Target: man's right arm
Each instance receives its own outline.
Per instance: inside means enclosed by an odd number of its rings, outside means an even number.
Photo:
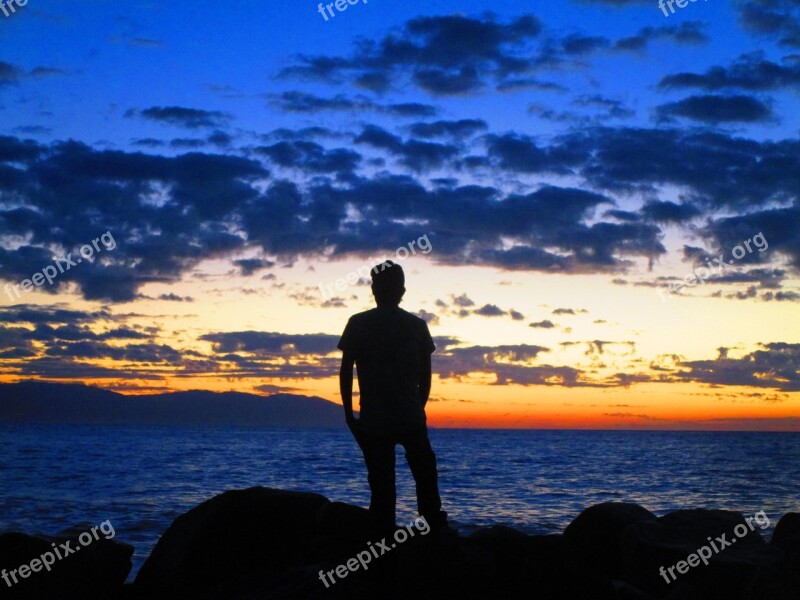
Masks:
[[[344,351],[341,363],[339,376],[340,392],[344,408],[346,421],[351,430],[356,422],[354,415],[352,399],[354,357],[350,352]]]

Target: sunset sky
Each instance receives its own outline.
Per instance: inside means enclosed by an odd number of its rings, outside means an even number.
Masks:
[[[317,395],[339,403],[337,340],[351,314],[373,307],[368,281],[347,275],[414,242],[414,256],[397,258],[406,270],[407,292],[402,307],[426,319],[437,346],[429,423],[440,427],[759,429],[800,431],[800,7],[793,0],[693,1],[666,17],[655,0],[506,1],[359,2],[325,20],[314,2],[139,2],[30,0],[0,22],[0,287],[0,380],[81,382],[127,393],[196,389]],[[74,261],[85,243],[93,255],[27,292],[19,285],[70,251]],[[700,267],[707,281],[669,291]]]

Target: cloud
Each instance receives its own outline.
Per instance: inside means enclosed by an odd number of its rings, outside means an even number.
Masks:
[[[526,77],[528,78],[512,78],[506,79],[497,84],[496,89],[499,92],[509,92],[524,89],[532,89],[544,92],[567,92],[568,88],[556,83],[541,80],[534,78]]]
[[[355,138],[354,143],[363,144],[386,150],[391,154],[399,157],[402,164],[415,171],[425,171],[443,167],[449,160],[458,155],[459,149],[454,145],[429,142],[422,142],[414,140],[405,141],[381,128],[373,125],[368,125],[363,130],[360,135]]]
[[[457,139],[467,138],[487,129],[488,127],[487,123],[480,119],[463,119],[456,121],[446,121],[442,120],[433,122],[416,123],[410,126],[410,131],[413,136],[427,139],[434,138],[447,137]]]
[[[644,27],[635,35],[618,39],[614,45],[614,50],[627,51],[637,51],[644,50],[650,42],[665,39],[680,44],[697,44],[706,43],[710,40],[703,30],[705,25],[699,21],[685,21],[677,25],[671,25],[655,27],[650,26]]]
[[[240,268],[242,275],[246,277],[252,275],[258,271],[273,267],[276,264],[272,261],[264,259],[240,259],[233,261],[236,266]]]
[[[717,359],[681,362],[677,376],[681,379],[714,385],[734,386],[765,387],[783,391],[800,391],[800,344],[778,342],[761,344],[761,348],[739,359],[729,358],[723,350]]]
[[[557,315],[569,315],[573,316],[581,313],[585,313],[589,312],[585,309],[561,308],[557,308],[552,311],[552,314]]]
[[[261,146],[254,149],[256,153],[266,156],[276,165],[287,168],[297,168],[313,173],[352,173],[358,166],[362,158],[360,154],[352,150],[340,148],[329,150],[314,142],[304,141],[283,141],[270,146]]]
[[[800,8],[795,0],[741,0],[737,3],[740,10],[740,23],[748,30],[755,34],[765,37],[773,37],[780,45],[795,48],[800,48]]]
[[[296,64],[282,71],[280,76],[338,82],[349,79],[355,84],[375,92],[385,92],[405,74],[410,82],[430,94],[443,96],[471,93],[484,87],[483,77],[492,76],[500,80],[511,74],[524,72],[529,66],[523,55],[529,42],[537,37],[542,29],[539,21],[533,15],[524,15],[504,23],[489,15],[481,19],[458,15],[447,16],[419,17],[407,21],[400,31],[378,40],[359,43],[356,52],[347,57],[311,56],[299,56]]]
[[[282,111],[292,113],[317,113],[325,111],[339,111],[355,113],[360,113],[371,111],[401,117],[429,117],[434,116],[439,112],[436,107],[428,104],[408,102],[407,103],[381,104],[360,95],[353,98],[341,94],[328,98],[294,90],[268,96],[272,105]]]
[[[647,219],[655,222],[680,224],[698,217],[703,214],[701,210],[690,203],[680,204],[668,201],[647,201],[641,210],[642,215]]]
[[[0,212],[0,236],[16,235],[27,236],[28,242],[16,248],[0,245],[0,256],[7,278],[21,280],[52,263],[54,253],[65,254],[109,231],[114,237],[116,248],[96,255],[96,259],[64,272],[49,286],[40,289],[48,293],[57,293],[70,284],[77,284],[85,299],[135,300],[139,288],[148,282],[175,282],[196,264],[211,257],[225,256],[244,246],[244,239],[229,232],[216,221],[257,193],[247,182],[265,177],[268,173],[259,162],[237,157],[194,153],[169,158],[117,151],[97,151],[77,142],[59,142],[47,147],[0,137],[0,161],[24,162],[30,166],[24,170],[12,169],[14,186],[18,188],[22,206]],[[171,189],[169,202],[154,205],[150,200],[153,183],[158,181],[168,184]]]
[[[23,73],[11,64],[0,60],[0,88],[6,86],[16,84]]]
[[[762,53],[756,53],[742,54],[730,67],[716,66],[712,67],[702,74],[684,72],[666,76],[659,82],[659,87],[663,89],[686,88],[696,88],[710,91],[731,90],[764,91],[786,88],[793,88],[800,84],[800,63],[789,63],[785,65],[780,65],[765,59]]]
[[[501,309],[495,305],[491,304],[486,304],[479,308],[474,310],[472,313],[481,316],[491,317],[500,316],[504,316],[508,314],[507,311]]]
[[[126,117],[140,116],[147,119],[190,129],[195,129],[215,127],[223,127],[230,118],[228,114],[222,112],[174,106],[166,107],[157,106],[138,111],[132,108],[125,113]]]
[[[738,95],[725,96],[715,95],[695,95],[679,101],[662,105],[656,108],[657,115],[663,121],[669,121],[673,117],[681,117],[712,124],[732,122],[762,122],[770,120],[773,116],[771,108],[766,104],[752,96]]]
[[[479,374],[495,376],[494,385],[548,385],[570,387],[598,386],[603,385],[586,380],[580,370],[566,366],[537,365],[531,364],[540,354],[549,350],[545,347],[521,344],[520,345],[482,346],[449,349],[441,353],[437,352],[433,356],[434,369],[441,379],[453,379],[460,380],[469,376]]]
[[[552,321],[548,320],[542,320],[542,321],[530,323],[529,327],[535,328],[539,328],[548,329],[555,328],[556,326]]]
[[[340,336],[321,334],[301,334],[295,335],[269,332],[249,331],[236,332],[216,333],[201,335],[199,340],[211,342],[213,351],[217,353],[243,352],[256,353],[262,356],[281,357],[297,356],[305,354],[324,355],[334,352]]]

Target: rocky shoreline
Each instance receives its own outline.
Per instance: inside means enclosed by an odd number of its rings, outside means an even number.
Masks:
[[[224,492],[178,517],[167,529],[131,585],[124,582],[131,569],[132,546],[110,539],[102,539],[49,570],[32,573],[10,586],[0,579],[0,598],[41,599],[165,600],[177,598],[251,600],[274,598],[511,598],[610,600],[797,600],[800,596],[800,513],[788,513],[779,520],[769,544],[761,536],[762,519],[731,511],[696,509],[676,510],[659,518],[638,504],[606,503],[587,508],[560,534],[530,536],[502,525],[480,529],[465,537],[446,531],[405,528],[405,533],[383,543],[370,529],[366,509],[331,501],[320,495],[258,487]],[[10,572],[70,537],[70,531],[51,538],[15,533],[0,534],[0,568]]]

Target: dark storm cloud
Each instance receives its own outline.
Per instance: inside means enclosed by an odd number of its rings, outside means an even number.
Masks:
[[[766,104],[752,96],[738,95],[725,96],[715,95],[698,95],[689,97],[679,101],[656,107],[656,113],[661,120],[668,121],[675,117],[682,117],[701,122],[713,124],[735,122],[762,122],[770,120],[773,116],[771,108]]]
[[[659,82],[659,87],[663,89],[682,88],[696,88],[710,91],[729,90],[765,91],[786,88],[793,88],[800,84],[800,63],[792,62],[782,65],[766,60],[761,52],[741,55],[732,65],[727,67],[719,66],[712,67],[702,74],[684,72],[666,76]]]
[[[139,111],[132,109],[125,112],[126,117],[140,116],[147,119],[190,129],[221,127],[225,125],[230,118],[228,114],[222,112],[174,106],[168,107],[160,107],[156,106]]]

